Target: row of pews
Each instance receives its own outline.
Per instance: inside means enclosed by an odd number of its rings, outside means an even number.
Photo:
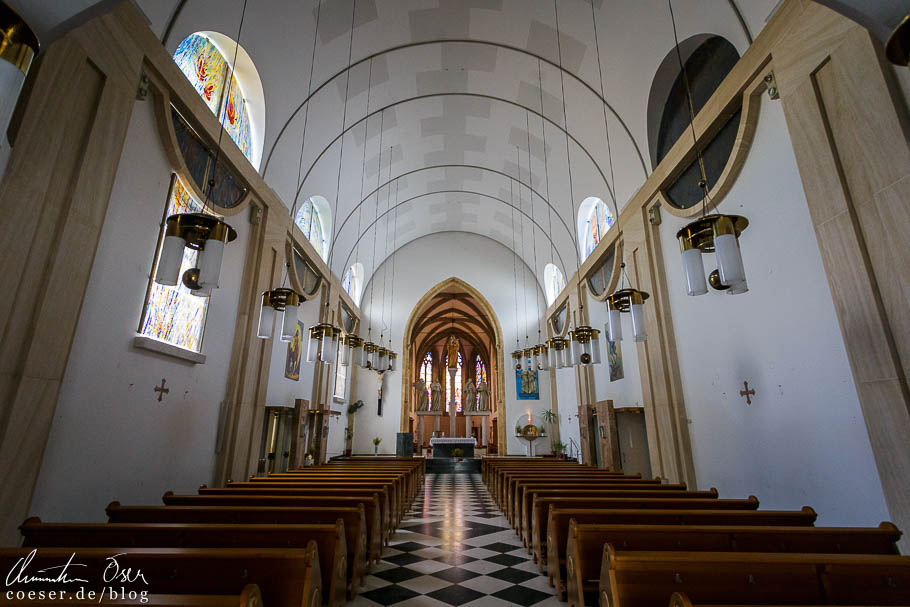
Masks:
[[[910,557],[899,555],[897,543],[902,533],[888,521],[874,528],[815,527],[816,512],[808,505],[799,510],[760,510],[758,498],[720,499],[717,490],[691,491],[683,484],[671,484],[558,460],[486,457],[482,463],[482,479],[540,568],[548,577],[560,600],[568,600],[569,606],[634,607],[692,607],[703,605],[910,605]]]
[[[107,507],[108,523],[46,523],[33,516],[21,524],[22,548],[0,548],[0,568],[11,573],[0,601],[4,604],[37,605],[78,604],[313,607],[320,605],[340,606],[353,599],[421,487],[425,471],[423,458],[349,458],[324,465],[261,477],[216,488],[203,486],[193,495],[163,494],[163,505],[123,505],[115,501]],[[70,561],[67,575],[87,582],[67,583],[59,581],[60,567]],[[82,597],[75,594],[75,587],[83,587]],[[89,600],[85,589],[96,592]]]

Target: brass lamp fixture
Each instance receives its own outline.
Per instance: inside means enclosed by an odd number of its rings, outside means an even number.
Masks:
[[[539,344],[533,347],[533,354],[535,362],[535,366],[541,370],[549,370],[550,366],[549,361],[548,344]]]
[[[186,287],[192,290],[194,295],[209,296],[213,288],[218,288],[225,243],[236,239],[237,233],[232,227],[213,215],[202,213],[183,213],[169,216],[166,221],[166,230],[156,271],[155,282],[169,286],[176,286],[179,278]],[[186,247],[199,251],[198,267],[189,269],[180,277],[179,272],[183,259],[183,252]]]
[[[261,303],[258,330],[257,334],[259,338],[267,339],[272,336],[277,315],[282,314],[280,341],[289,342],[293,340],[296,332],[299,305],[302,297],[293,290],[288,288],[278,288],[263,292]]]
[[[522,366],[522,350],[516,350],[511,353],[511,357],[513,362],[513,368],[516,370],[521,370]]]
[[[677,237],[680,243],[684,271],[686,276],[687,294],[691,296],[701,295],[707,293],[707,284],[702,253],[715,253],[718,268],[710,274],[710,285],[717,290],[725,290],[730,294],[740,294],[748,291],[741,252],[738,240],[740,235],[749,225],[747,218],[737,215],[714,214],[707,215],[692,222],[677,232]]]
[[[585,325],[581,325],[569,332],[569,341],[567,366],[589,365],[601,363],[600,341],[599,338],[600,331],[589,326]]]
[[[643,307],[644,301],[651,297],[648,293],[631,287],[625,271],[625,264],[623,261],[620,266],[624,283],[629,286],[619,289],[607,297],[609,336],[610,341],[622,341],[621,313],[631,313],[634,342],[643,342],[647,340],[647,335]]]
[[[346,335],[343,339],[343,346],[341,350],[341,358],[339,362],[343,366],[348,366],[352,364],[361,366],[361,355],[363,344],[363,339],[355,335]]]
[[[319,361],[330,365],[336,363],[338,356],[338,346],[342,336],[342,330],[328,323],[321,323],[310,328],[309,335],[307,353],[307,362],[314,362]]]
[[[567,348],[567,344],[565,338],[555,337],[547,340],[547,351],[548,367],[559,369],[566,367],[565,358],[565,353]]]

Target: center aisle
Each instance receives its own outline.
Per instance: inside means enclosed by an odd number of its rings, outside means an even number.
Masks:
[[[479,474],[428,474],[425,478],[425,485],[388,547],[383,552],[382,561],[366,579],[361,594],[350,605],[367,607],[380,606],[448,606],[493,607],[511,605],[543,607],[562,604],[557,601],[545,575],[541,575],[518,537],[489,495]]]

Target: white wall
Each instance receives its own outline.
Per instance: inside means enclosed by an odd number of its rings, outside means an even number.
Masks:
[[[724,496],[758,495],[764,508],[794,508],[809,504],[818,511],[820,524],[875,524],[888,518],[882,490],[796,165],[780,102],[763,97],[756,138],[738,181],[719,207],[721,212],[746,215],[751,224],[740,240],[750,291],[739,297],[713,292],[699,297],[686,296],[675,233],[686,222],[665,212],[660,230],[684,394],[688,414],[698,483],[703,488],[716,486]],[[757,392],[750,406],[740,395],[744,380]],[[706,256],[706,272],[716,267],[712,256]]]
[[[207,362],[199,365],[133,348],[169,185],[170,167],[162,151],[151,101],[136,103],[82,309],[30,512],[47,520],[104,521],[104,507],[112,500],[136,504],[156,504],[165,490],[190,491],[212,480],[220,405],[224,398],[244,258],[249,240],[249,225],[244,211],[228,220],[238,233],[238,239],[226,247],[220,287],[211,298],[203,347]],[[169,392],[160,403],[153,388],[164,377]]]
[[[272,340],[272,352],[269,373],[269,381],[266,402],[268,406],[283,406],[294,407],[294,399],[301,398],[311,401],[315,364],[306,362],[307,333],[303,336],[299,380],[293,380],[285,377],[288,343],[284,342],[277,338],[280,329],[276,322],[275,336]],[[299,309],[298,320],[303,323],[305,332],[312,326],[319,323],[319,311],[320,305],[318,301],[309,301],[302,304]]]
[[[547,374],[540,372],[540,401],[517,400],[515,382],[508,353],[515,349],[516,309],[513,263],[514,257],[509,249],[486,237],[462,232],[450,232],[426,236],[411,242],[398,250],[394,284],[394,309],[389,311],[392,289],[391,258],[376,270],[370,283],[365,285],[362,301],[363,321],[361,335],[365,335],[372,316],[374,342],[378,336],[382,311],[381,294],[385,271],[389,272],[385,315],[386,323],[392,318],[391,331],[394,350],[401,353],[404,328],[415,305],[432,287],[453,276],[465,281],[479,291],[491,303],[503,332],[506,370],[506,421],[507,451],[511,454],[526,453],[525,443],[513,437],[515,420],[529,409],[536,418],[550,406],[550,389]],[[356,414],[354,452],[373,453],[373,436],[381,436],[380,453],[394,454],[396,434],[400,430],[401,370],[385,374],[383,416],[376,415],[376,382],[375,373],[359,370],[353,400],[362,399],[366,405]],[[527,333],[536,344],[538,311],[546,309],[543,293],[528,269],[526,284],[522,286],[520,269],[518,281],[518,324],[523,348]],[[373,281],[377,284],[372,307],[369,300]],[[386,341],[390,331],[386,328]]]
[[[560,432],[560,441],[567,445],[567,453],[571,450],[573,456],[577,448],[579,451],[578,456],[581,463],[590,464],[585,459],[580,451],[581,442],[580,437],[580,428],[578,420],[578,401],[576,381],[574,368],[564,368],[555,370],[557,389],[558,413]],[[574,441],[574,447],[568,449],[571,444],[570,439]]]

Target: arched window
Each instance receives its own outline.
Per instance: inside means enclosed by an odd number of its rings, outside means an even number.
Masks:
[[[463,360],[461,352],[459,351],[457,356],[456,365],[456,371],[454,380],[455,388],[455,394],[456,412],[461,412],[463,408],[462,405],[462,391],[463,387],[462,383],[463,377]],[[447,354],[445,366],[447,370],[449,366],[449,360]],[[446,408],[447,412],[449,406],[447,402]]]
[[[545,266],[544,275],[545,292],[548,305],[552,304],[566,286],[566,280],[564,274],[553,263],[549,263]]]
[[[142,335],[160,341],[191,351],[200,353],[209,297],[196,295],[180,281],[174,286],[166,286],[151,280],[139,330]],[[175,174],[172,180],[172,186],[164,217],[179,213],[196,213],[203,212],[203,206],[190,195],[189,191]],[[198,251],[185,247],[179,277],[188,269],[197,267]],[[159,251],[165,235],[163,225],[159,241]]]
[[[174,54],[174,60],[234,141],[250,162],[258,168],[261,156],[264,110],[262,86],[255,68],[247,53],[226,36],[212,32],[197,32],[189,36],[179,44]],[[236,50],[237,60],[232,73],[228,58],[233,58]],[[226,78],[231,75],[229,84],[225,88]]]
[[[431,352],[427,351],[421,367],[420,377],[425,383],[428,395],[428,399],[431,398],[431,385],[434,380],[433,377],[433,358]]]
[[[478,386],[482,382],[488,382],[486,366],[480,356],[476,354],[475,361],[475,386]],[[475,405],[480,403],[479,402],[480,395],[478,391],[476,398],[476,402]]]
[[[327,243],[325,235],[327,230],[328,202],[320,196],[313,196],[305,201],[301,206],[295,219],[296,224],[321,257],[326,258]]]
[[[348,268],[342,278],[342,287],[350,296],[355,302],[359,304],[361,292],[363,275],[363,265],[358,262]]]
[[[677,52],[674,47],[667,55],[656,72],[649,97],[647,122],[650,153],[652,166],[656,168],[683,133],[690,137],[690,123],[689,92],[679,66]],[[679,46],[689,86],[694,114],[698,113],[740,58],[737,48],[720,36],[701,34],[682,41]],[[737,108],[713,138],[700,148],[709,190],[715,185],[727,164],[734,146],[741,116],[741,108]],[[694,159],[683,173],[665,189],[665,193],[670,204],[678,208],[689,208],[703,202],[704,190],[698,185],[701,180],[701,169]]]
[[[610,210],[602,200],[596,197],[588,197],[582,203],[579,210],[579,240],[581,247],[582,259],[586,259],[605,235],[615,222],[615,218]]]

